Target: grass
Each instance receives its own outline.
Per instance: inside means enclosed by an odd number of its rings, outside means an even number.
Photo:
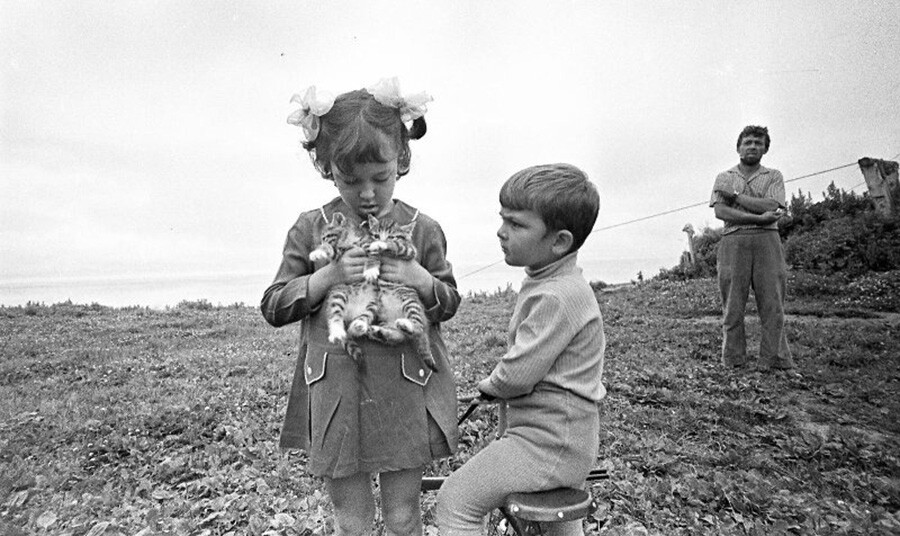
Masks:
[[[319,482],[303,474],[304,454],[278,451],[277,438],[295,360],[297,327],[270,329],[254,308],[186,302],[167,310],[64,304],[0,308],[0,534],[136,535],[321,534],[330,531],[330,506]],[[616,534],[896,534],[900,529],[900,351],[900,318],[859,300],[849,305],[839,291],[820,296],[790,295],[788,334],[802,376],[725,371],[718,363],[720,309],[713,280],[650,282],[598,291],[608,339],[600,462],[613,477],[593,490],[603,506],[586,524],[587,533]],[[454,358],[459,392],[468,392],[503,353],[514,291],[469,296],[443,331]],[[461,453],[428,469],[445,474],[469,457],[492,436],[493,415],[482,409],[461,427]],[[752,314],[747,318],[750,341],[758,341],[758,323]],[[432,521],[433,496],[422,497],[426,523]]]

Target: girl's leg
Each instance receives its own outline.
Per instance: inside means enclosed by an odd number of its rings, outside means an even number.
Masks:
[[[362,536],[370,533],[373,526],[375,513],[375,504],[371,486],[371,475],[364,473],[358,473],[348,477],[333,479],[326,479],[326,486],[334,507],[335,519],[335,532],[337,536]]]
[[[379,477],[381,492],[381,503],[386,535],[395,536],[421,535],[423,530],[422,524],[420,503],[423,468],[381,473]]]

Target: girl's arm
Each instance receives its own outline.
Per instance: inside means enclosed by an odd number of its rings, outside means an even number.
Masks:
[[[317,310],[330,288],[338,284],[361,281],[368,256],[361,248],[354,248],[344,253],[338,261],[330,263],[315,271],[314,262],[309,260],[309,254],[316,247],[312,242],[312,223],[307,223],[301,218],[290,231],[284,247],[283,258],[274,282],[265,292],[261,305],[263,316],[271,325],[278,327],[304,319]]]
[[[446,259],[447,245],[445,236],[439,225],[435,221],[432,226],[426,227],[423,238],[418,245],[421,265],[430,275],[430,279],[421,288],[419,294],[426,307],[426,315],[431,323],[445,322],[454,316],[459,306],[461,300],[451,265]]]
[[[387,281],[405,285],[415,289],[426,308],[426,316],[431,323],[445,322],[454,316],[461,301],[451,267],[446,258],[446,240],[440,227],[435,222],[427,223],[423,221],[422,227],[425,231],[419,236],[417,226],[415,243],[419,253],[419,261],[388,258],[382,260],[380,277]]]
[[[302,222],[298,221],[288,234],[284,247],[282,261],[273,283],[266,289],[260,306],[263,316],[272,326],[279,327],[306,318],[322,300],[324,293],[320,294],[321,288],[314,277],[311,290],[310,283],[314,267],[309,258],[311,247],[304,231]]]

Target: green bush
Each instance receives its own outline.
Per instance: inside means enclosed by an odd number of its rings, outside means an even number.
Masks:
[[[215,308],[212,303],[205,299],[201,299],[192,301],[188,300],[183,300],[176,305],[175,309],[182,310],[209,311]]]
[[[843,307],[861,307],[878,311],[895,312],[900,310],[900,270],[886,271],[866,274],[852,281],[846,286],[842,296],[836,301],[836,305]]]
[[[844,216],[823,221],[815,228],[789,235],[785,243],[785,251],[788,262],[792,267],[826,274],[843,273],[854,277],[872,271],[876,272],[900,269],[900,219],[884,217],[872,210],[860,214]]]
[[[867,194],[858,194],[839,189],[832,182],[823,193],[822,201],[813,203],[811,194],[800,191],[789,200],[787,216],[779,221],[779,232],[784,244],[787,263],[794,268],[827,275],[843,274],[851,279],[870,272],[882,272],[900,269],[900,215],[889,217],[880,214]],[[706,227],[694,239],[696,262],[692,265],[684,263],[669,269],[662,269],[654,279],[667,280],[684,280],[716,276],[716,253],[723,229]],[[900,207],[900,189],[895,188],[892,193],[897,200],[896,206]]]

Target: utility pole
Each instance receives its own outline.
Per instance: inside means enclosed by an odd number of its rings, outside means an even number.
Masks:
[[[900,180],[898,180],[898,162],[863,157],[858,162],[866,182],[870,196],[873,200],[878,211],[885,216],[894,216],[899,208],[895,206],[894,199],[895,192],[900,189]]]

